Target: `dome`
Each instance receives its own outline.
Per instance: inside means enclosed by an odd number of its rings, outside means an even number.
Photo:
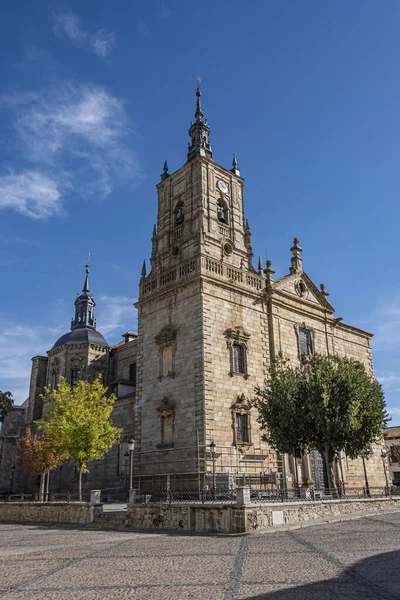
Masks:
[[[92,344],[107,347],[108,344],[103,335],[94,329],[85,327],[83,328],[77,328],[65,334],[58,339],[54,345],[51,350],[53,350],[66,344]]]

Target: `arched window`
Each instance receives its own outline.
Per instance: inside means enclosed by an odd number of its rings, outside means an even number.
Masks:
[[[217,216],[218,220],[222,223],[227,224],[229,223],[228,208],[225,202],[221,200],[217,200]]]
[[[183,224],[184,220],[184,203],[181,201],[177,203],[177,204],[174,211],[175,219],[175,226],[177,227]]]

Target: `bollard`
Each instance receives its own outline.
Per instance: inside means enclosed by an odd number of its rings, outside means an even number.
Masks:
[[[236,494],[237,504],[242,505],[244,505],[250,503],[250,487],[248,486],[241,486],[236,488]]]
[[[91,490],[90,493],[90,505],[102,504],[101,503],[101,490]]]

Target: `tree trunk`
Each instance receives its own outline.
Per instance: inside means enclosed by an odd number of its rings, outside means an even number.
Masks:
[[[326,446],[323,453],[326,469],[329,489],[336,495],[337,490],[336,489],[335,481],[332,462],[332,454],[329,447],[327,446]]]
[[[46,473],[42,473],[40,476],[39,498],[39,501],[43,502],[44,501],[44,497],[45,483]]]
[[[78,485],[78,491],[79,501],[82,502],[82,466],[79,466]]]

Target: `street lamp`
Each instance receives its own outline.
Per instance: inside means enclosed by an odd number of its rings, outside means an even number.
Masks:
[[[209,446],[211,455],[212,463],[212,481],[213,493],[215,494],[216,485],[215,476],[215,452],[216,446],[214,442],[212,441]]]
[[[364,474],[365,478],[365,485],[366,493],[367,497],[370,497],[370,491],[368,479],[367,475],[366,464],[365,459],[369,457],[369,456],[372,452],[370,448],[366,448],[362,453],[361,455],[363,463]]]
[[[383,466],[385,476],[386,486],[386,495],[389,496],[389,485],[387,472],[386,465],[386,459],[388,455],[388,451],[385,452],[382,448],[381,453],[381,455]]]
[[[128,443],[128,447],[130,462],[130,479],[129,490],[133,489],[133,455],[135,447],[135,439],[131,438]]]

